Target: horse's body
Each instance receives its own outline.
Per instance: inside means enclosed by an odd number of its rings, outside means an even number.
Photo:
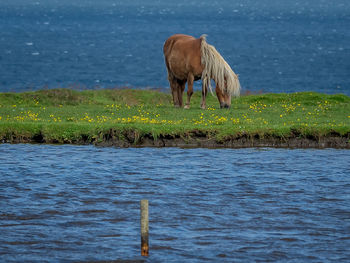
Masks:
[[[168,74],[168,78],[172,92],[173,100],[175,107],[182,107],[183,103],[182,98],[186,83],[188,84],[186,108],[190,108],[190,100],[193,93],[193,82],[200,79],[202,80],[202,98],[201,107],[205,109],[206,105],[205,100],[208,88],[211,90],[211,79],[215,80],[216,88],[216,93],[221,107],[230,107],[231,103],[231,95],[239,96],[240,90],[240,84],[237,76],[230,67],[213,46],[206,43],[205,34],[198,39],[188,35],[176,34],[166,40],[163,50]]]

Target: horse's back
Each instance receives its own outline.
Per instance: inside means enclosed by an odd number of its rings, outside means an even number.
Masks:
[[[200,49],[201,45],[201,39],[197,39],[191,36],[182,34],[177,34],[168,38],[165,43],[163,49],[166,62],[168,69],[177,77],[181,79],[185,79],[190,72],[197,77],[202,72],[201,57]]]
[[[168,38],[165,43],[164,46],[163,51],[164,49],[164,54],[171,52],[174,49],[178,51],[187,52],[191,52],[200,51],[200,39],[197,39],[192,36],[188,35],[180,34],[175,34]]]
[[[189,41],[194,40],[196,39],[192,36],[183,34],[174,34],[167,39],[164,44],[164,51],[168,51],[168,49],[171,49],[174,43],[178,41],[182,42],[183,41]]]

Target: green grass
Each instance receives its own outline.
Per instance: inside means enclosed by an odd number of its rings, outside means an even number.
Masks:
[[[201,132],[218,140],[243,135],[265,137],[271,136],[288,137],[292,134],[303,137],[309,136],[318,137],[334,134],[350,137],[350,97],[343,95],[329,95],[311,92],[287,94],[268,94],[244,96],[233,100],[231,109],[220,109],[216,98],[208,94],[207,101],[207,109],[203,110],[199,108],[201,95],[198,91],[192,96],[191,110],[177,109],[172,106],[170,94],[156,91],[125,89],[76,91],[65,89],[56,89],[22,93],[0,93],[0,139],[11,141],[15,139],[40,138],[47,142],[68,143],[90,142],[104,140],[111,131],[117,136],[123,137],[128,132],[133,132],[135,141],[146,134],[156,137],[164,135],[169,136],[185,136],[193,132]]]

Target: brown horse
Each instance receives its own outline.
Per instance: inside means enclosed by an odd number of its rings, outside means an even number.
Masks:
[[[212,78],[216,85],[216,92],[221,108],[229,108],[231,104],[231,95],[239,96],[240,92],[240,84],[237,76],[228,64],[217,51],[214,46],[210,45],[206,42],[206,35],[203,35],[198,39],[188,35],[176,34],[166,40],[163,50],[168,74],[168,78],[171,88],[174,105],[176,107],[183,107],[182,95],[185,89],[186,81],[188,86],[186,108],[190,108],[190,100],[193,93],[193,82],[200,79],[202,80],[202,95],[201,108],[206,109],[206,95],[209,87],[212,93],[211,80]]]

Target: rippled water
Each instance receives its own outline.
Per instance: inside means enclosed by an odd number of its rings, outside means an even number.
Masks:
[[[51,261],[143,260],[147,262],[248,262],[259,261],[328,262],[346,262],[350,257],[350,150],[222,149],[143,148],[139,149],[98,148],[90,146],[13,145],[1,144],[0,152],[0,262]],[[150,201],[150,258],[142,259],[140,255],[139,216],[139,202],[142,198]]]
[[[251,91],[278,92],[313,91],[329,93],[342,93],[350,95],[350,80],[349,76],[350,60],[350,4],[348,0],[295,0],[291,1],[269,0],[222,0],[218,1],[200,0],[135,0],[131,1],[117,0],[47,0],[43,1],[13,0],[0,0],[0,91],[24,91],[59,87],[84,88],[126,86],[161,88],[169,88],[162,49],[164,41],[171,35],[177,33],[191,34],[197,37],[203,34],[208,34],[208,43],[214,45],[232,67],[240,76],[242,87]],[[197,89],[200,83],[196,82]]]

